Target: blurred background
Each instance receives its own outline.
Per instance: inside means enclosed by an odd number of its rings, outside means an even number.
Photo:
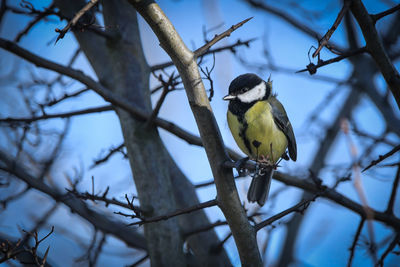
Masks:
[[[158,3],[190,49],[195,49],[238,22],[253,16],[250,21],[217,44],[214,48],[238,44],[229,49],[204,56],[200,64],[204,70],[213,68],[211,74],[213,93],[211,105],[226,146],[242,154],[232,138],[226,120],[227,103],[221,99],[227,92],[230,81],[240,74],[253,72],[266,79],[271,76],[274,91],[284,105],[295,132],[298,148],[298,162],[282,161],[278,170],[302,179],[320,178],[324,184],[357,203],[361,203],[353,182],[355,173],[400,143],[400,112],[382,76],[368,55],[356,56],[319,68],[313,76],[307,72],[295,73],[311,63],[317,64],[318,60],[311,57],[320,39],[332,25],[342,7],[342,1],[238,1],[212,0],[174,1],[165,0]],[[130,197],[137,195],[123,140],[119,119],[113,110],[79,116],[36,121],[28,124],[0,121],[0,149],[29,166],[30,171],[37,175],[44,174],[45,183],[60,190],[71,187],[70,181],[79,180],[78,190],[99,193],[109,188],[107,196],[125,202],[125,193]],[[61,203],[27,185],[3,170],[0,174],[0,239],[18,240],[25,235],[24,230],[36,229],[43,238],[54,225],[54,231],[38,248],[42,257],[49,245],[48,263],[55,266],[115,266],[130,265],[147,254],[142,251],[130,248],[112,235],[104,234]],[[355,247],[351,250],[361,218],[358,214],[330,200],[320,197],[302,213],[291,214],[258,232],[259,245],[267,266],[346,266],[353,251],[352,266],[374,266],[370,243],[375,246],[379,259],[395,237],[394,229],[383,222],[372,222],[373,240],[366,224],[362,225]],[[27,118],[44,114],[56,114],[106,105],[101,97],[78,82],[31,64],[7,51],[0,48],[0,118]],[[67,22],[54,15],[46,16],[25,33],[21,34],[38,15],[30,13],[33,9],[42,11],[52,5],[52,1],[2,1],[9,9],[1,16],[0,37],[12,41],[33,53],[63,65],[68,65],[73,60],[71,66],[98,80],[85,55],[77,50],[79,46],[72,31],[56,42],[56,28],[62,29]],[[161,139],[178,166],[194,185],[199,185],[197,193],[201,203],[216,197],[215,185],[201,185],[214,179],[203,147],[191,145],[167,131],[159,128]],[[391,197],[400,160],[397,153],[361,174],[360,179],[368,203],[374,210],[384,212]],[[257,205],[247,203],[246,195],[251,177],[236,180],[239,194],[249,213],[258,213],[253,220],[260,221],[293,206],[308,195],[302,190],[273,180],[269,200],[260,210]],[[178,84],[175,90],[168,93],[158,115],[197,136],[198,131],[182,85]],[[399,69],[399,52],[400,16],[398,11],[379,20],[376,25],[395,67]],[[340,51],[351,51],[366,44],[361,32],[352,16],[346,16],[330,40]],[[171,61],[146,22],[138,15],[141,42],[147,62],[151,66]],[[125,212],[123,208],[98,202],[88,201],[89,205],[103,214],[128,224],[134,220],[114,213]],[[364,0],[364,4],[370,14],[377,14],[400,3],[389,0]],[[241,266],[233,238],[229,238],[223,244],[233,266]],[[159,86],[158,75],[167,76],[177,72],[173,66],[155,72],[150,77],[150,89]],[[385,266],[400,266],[399,245],[385,257]],[[223,213],[216,207],[204,209],[211,223],[224,219]],[[75,96],[41,110],[41,105],[75,92],[81,92]],[[112,31],[104,26],[100,7],[96,7],[98,29]],[[228,226],[215,227],[221,241],[230,233]],[[326,48],[321,51],[321,59],[326,60],[337,56]],[[163,90],[158,90],[150,96],[154,108]],[[394,192],[394,216],[400,216],[400,206]],[[349,124],[349,135],[345,134],[340,126],[345,118]],[[39,158],[46,170],[32,167]],[[204,79],[205,87],[211,89],[210,79]],[[12,266],[20,264],[13,260],[3,264]],[[149,266],[149,261],[144,259],[140,266]],[[95,162],[109,155],[106,162]]]

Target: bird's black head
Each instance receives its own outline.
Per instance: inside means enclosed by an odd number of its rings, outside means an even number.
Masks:
[[[259,100],[263,100],[268,98],[271,94],[272,82],[266,82],[258,76],[254,74],[248,73],[239,76],[232,81],[229,87],[229,94],[222,99],[227,100],[235,100],[244,103],[252,103]]]

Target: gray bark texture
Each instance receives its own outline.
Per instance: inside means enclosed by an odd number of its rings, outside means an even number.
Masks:
[[[107,29],[114,38],[105,38],[89,31],[81,32],[75,32],[75,37],[103,86],[109,89],[115,97],[127,100],[135,107],[149,114],[151,113],[151,105],[149,85],[150,70],[143,53],[135,9],[125,1],[111,1],[103,1],[103,17]],[[146,217],[150,217],[166,214],[179,208],[186,207],[199,203],[193,186],[178,168],[166,149],[161,140],[156,127],[144,128],[145,122],[136,120],[127,112],[120,108],[116,108],[120,123],[141,207]],[[230,262],[224,250],[214,253],[212,249],[219,241],[214,231],[210,231],[190,237],[187,241],[195,257],[189,262],[183,251],[183,233],[190,227],[203,226],[209,223],[204,211],[197,212],[164,221],[143,225],[148,251],[152,266],[183,266],[190,265],[213,266],[229,266]],[[84,5],[83,1],[76,1],[72,2],[57,0],[56,3],[66,17],[71,17]]]
[[[178,70],[183,82],[188,100],[197,124],[200,134],[213,174],[217,190],[217,195],[218,205],[225,216],[235,241],[243,267],[244,266],[261,266],[262,264],[254,228],[248,221],[246,213],[241,204],[233,177],[232,170],[224,167],[223,163],[228,160],[224,145],[201,78],[196,60],[195,54],[191,51],[186,46],[172,24],[157,4],[152,1],[140,1],[130,0],[130,2],[144,18],[158,38],[163,49],[168,53]]]

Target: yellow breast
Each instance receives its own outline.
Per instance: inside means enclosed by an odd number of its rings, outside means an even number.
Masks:
[[[271,111],[271,105],[266,101],[259,101],[247,110],[242,121],[239,121],[237,117],[228,110],[227,118],[230,129],[235,140],[240,149],[251,158],[254,159],[260,158],[261,155],[271,160],[271,158],[274,163],[280,158],[287,148],[288,142],[286,137],[282,131],[278,129],[274,121]],[[258,149],[255,145],[259,144]]]

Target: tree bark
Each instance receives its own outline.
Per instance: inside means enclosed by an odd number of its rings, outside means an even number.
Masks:
[[[102,84],[109,88],[116,95],[130,101],[132,105],[150,114],[151,110],[149,83],[149,69],[143,53],[136,16],[136,12],[126,1],[103,1],[103,14],[106,27],[114,38],[106,39],[88,31],[74,33],[83,51],[87,57]],[[144,129],[145,122],[134,120],[130,114],[121,109],[116,109],[119,118],[129,159],[141,206],[147,216],[151,217],[168,213],[180,207],[189,206],[198,202],[194,188],[187,179],[180,171],[166,150],[155,127]],[[152,266],[175,266],[186,265],[186,257],[183,253],[183,232],[181,228],[184,224],[189,227],[200,223],[204,225],[209,223],[204,211],[193,214],[170,219],[165,221],[144,225],[146,240]],[[219,242],[214,230],[193,237],[188,242],[198,260],[203,265],[212,265],[225,266],[231,264],[224,250],[214,256],[209,254],[215,244]],[[59,7],[70,18],[83,4],[76,1],[72,4],[57,0]],[[181,185],[185,185],[183,189]]]
[[[241,260],[243,266],[261,266],[262,264],[256,238],[256,232],[249,222],[240,201],[232,174],[232,170],[223,167],[223,163],[228,159],[219,130],[211,109],[198,68],[194,53],[187,48],[169,20],[157,4],[152,1],[146,1],[131,0],[129,1],[144,18],[157,36],[163,49],[168,53],[181,75],[190,106],[194,115],[207,155],[213,173],[217,191],[218,204],[225,216],[232,232]]]

